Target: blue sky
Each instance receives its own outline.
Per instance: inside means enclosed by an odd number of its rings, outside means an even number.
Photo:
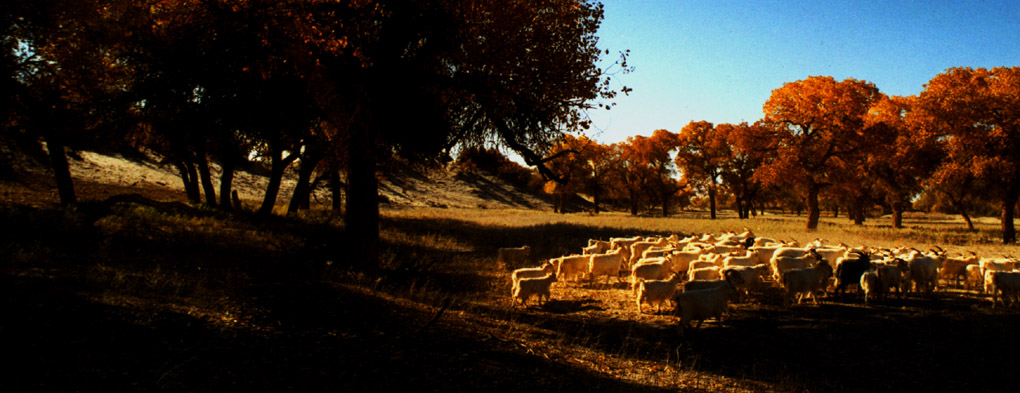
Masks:
[[[589,112],[595,127],[586,134],[603,143],[614,143],[635,135],[648,135],[661,128],[676,132],[691,121],[706,120],[715,123],[753,122],[762,118],[762,106],[773,90],[785,83],[816,75],[829,75],[839,80],[851,78],[872,82],[886,95],[915,95],[929,79],[953,66],[975,67],[1020,66],[1020,1],[700,1],[604,0],[605,18],[599,32],[599,47],[613,51],[605,60],[615,60],[617,52],[630,48],[629,65],[636,67],[633,73],[612,77],[617,89],[625,85],[635,90],[628,96],[619,95],[611,111],[593,110]]]

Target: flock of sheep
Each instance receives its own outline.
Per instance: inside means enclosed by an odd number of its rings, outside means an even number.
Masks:
[[[912,248],[884,249],[856,247],[816,240],[805,246],[796,243],[756,237],[749,231],[714,236],[709,234],[681,239],[677,236],[617,238],[590,241],[581,254],[565,256],[545,261],[540,266],[517,269],[512,272],[512,302],[526,305],[529,299],[537,298],[539,304],[552,298],[552,284],[558,281],[596,280],[604,276],[606,284],[614,276],[619,283],[625,275],[629,280],[633,298],[640,314],[644,304],[653,305],[661,312],[663,306],[671,302],[682,327],[712,318],[721,321],[729,303],[740,293],[758,291],[770,286],[782,288],[785,303],[788,307],[796,298],[798,305],[806,296],[816,303],[818,294],[830,291],[843,294],[849,286],[855,286],[863,293],[865,305],[874,300],[882,301],[893,290],[901,297],[906,290],[929,294],[943,281],[948,285],[964,286],[992,294],[992,307],[999,303],[1016,307],[1020,302],[1020,261],[1014,258],[979,258],[976,254],[951,256],[937,246],[925,253]],[[530,259],[530,246],[499,249],[499,260],[512,267]]]

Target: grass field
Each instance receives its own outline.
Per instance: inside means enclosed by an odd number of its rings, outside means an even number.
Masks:
[[[178,205],[90,204],[68,213],[57,209],[8,206],[1,211],[6,237],[0,242],[3,346],[16,365],[2,369],[0,391],[188,390],[325,391],[461,391],[534,389],[538,391],[999,391],[1012,381],[1020,313],[1013,309],[992,309],[986,296],[961,289],[945,289],[932,296],[907,296],[866,308],[856,296],[784,308],[777,288],[761,291],[733,306],[724,323],[709,322],[681,338],[670,313],[638,315],[625,284],[556,283],[552,300],[543,306],[510,306],[508,270],[495,262],[496,248],[531,244],[536,260],[578,252],[588,239],[641,234],[695,234],[750,229],[758,235],[805,242],[817,238],[854,245],[940,247],[955,251],[971,250],[990,256],[1015,253],[1015,247],[996,244],[997,221],[979,220],[977,232],[969,232],[953,217],[910,215],[904,230],[893,230],[877,219],[857,228],[843,218],[824,218],[818,231],[804,231],[802,218],[772,214],[748,220],[699,218],[700,214],[687,212],[673,218],[633,217],[617,213],[560,215],[530,210],[398,208],[383,210],[381,270],[354,270],[344,254],[344,231],[335,218],[313,214],[300,218],[261,218]]]

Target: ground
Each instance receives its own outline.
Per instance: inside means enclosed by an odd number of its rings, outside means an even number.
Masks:
[[[183,205],[84,204],[73,213],[58,209],[51,178],[42,167],[21,167],[3,182],[3,238],[0,271],[0,343],[10,364],[0,371],[0,391],[338,391],[868,391],[1003,391],[1014,384],[1020,315],[1014,308],[992,308],[985,294],[955,288],[891,299],[866,308],[857,294],[783,308],[778,287],[768,287],[734,304],[723,322],[709,321],[681,337],[671,312],[638,314],[626,282],[557,282],[552,300],[543,305],[513,306],[509,300],[509,266],[498,266],[491,251],[502,242],[531,243],[540,258],[581,249],[586,238],[611,236],[620,230],[616,215],[599,218],[605,226],[588,226],[567,222],[503,225],[479,224],[482,210],[496,221],[528,220],[543,203],[540,197],[524,195],[482,174],[408,172],[384,182],[384,270],[349,269],[329,241],[344,235],[332,225],[280,216],[268,219]],[[177,177],[167,168],[82,152],[72,163],[78,194],[87,202],[130,191],[153,201],[184,202]],[[258,203],[261,177],[245,174],[235,183],[248,204]]]

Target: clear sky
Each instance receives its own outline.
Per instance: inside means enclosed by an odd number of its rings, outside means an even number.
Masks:
[[[629,96],[618,95],[614,109],[589,111],[595,127],[587,134],[602,143],[616,143],[634,135],[649,135],[658,128],[677,132],[690,121],[706,120],[715,123],[753,122],[762,118],[762,106],[774,89],[809,76],[828,75],[840,80],[851,78],[872,82],[886,95],[915,95],[931,78],[949,68],[960,66],[973,67],[1020,66],[1020,1],[768,1],[604,0],[605,18],[599,32],[599,47],[613,51],[605,60],[615,60],[617,52],[630,48],[629,65],[635,67],[634,73],[613,76],[614,88],[625,86],[635,89]]]

